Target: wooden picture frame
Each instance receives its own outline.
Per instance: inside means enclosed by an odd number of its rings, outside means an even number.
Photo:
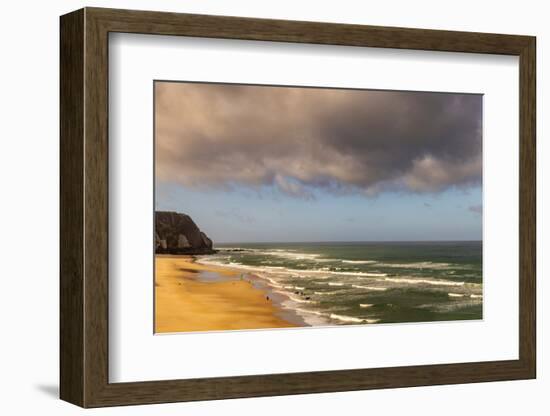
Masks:
[[[60,49],[61,80],[60,103],[61,160],[60,327],[60,398],[83,407],[93,407],[344,391],[536,378],[535,276],[536,252],[535,105],[535,37],[523,36],[305,22],[93,8],[86,8],[62,16],[60,21],[61,39]],[[519,56],[520,76],[520,135],[519,312],[519,360],[514,360],[281,374],[123,383],[110,383],[108,377],[108,102],[108,35],[113,32],[338,45],[511,55]]]

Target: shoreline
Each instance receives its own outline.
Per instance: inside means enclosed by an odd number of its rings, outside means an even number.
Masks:
[[[270,297],[280,309],[281,316],[290,321],[297,324],[298,327],[312,327],[325,326],[323,327],[333,326],[331,319],[325,314],[319,311],[309,310],[297,307],[297,304],[304,302],[309,302],[307,296],[304,300],[299,298],[304,295],[297,292],[292,293],[282,290],[283,286],[276,284],[270,277],[264,276],[258,273],[257,268],[246,266],[241,266],[212,263],[203,261],[205,256],[199,259],[195,259],[196,263],[207,267],[220,268],[242,275],[246,275],[258,288],[268,293]],[[292,306],[285,306],[284,303],[292,303]]]
[[[267,261],[269,265],[249,263],[238,259],[228,263],[212,260],[207,256],[199,256],[196,262],[211,267],[221,267],[254,276],[273,292],[281,294],[285,299],[283,307],[297,315],[309,326],[329,327],[353,324],[365,325],[382,324],[466,321],[483,319],[482,309],[477,310],[478,306],[483,304],[483,296],[482,283],[458,279],[453,275],[439,273],[428,275],[414,273],[418,268],[439,270],[442,266],[451,268],[462,266],[449,263],[434,262],[430,259],[402,264],[396,262],[387,264],[382,261],[368,260],[350,260],[330,257],[329,262],[349,263],[337,267],[352,267],[351,270],[321,268],[317,262],[310,269],[296,268]],[[328,304],[333,298],[320,295],[339,295],[338,288],[350,292],[349,302],[339,300],[340,304]],[[399,305],[406,298],[402,291],[408,291],[419,306]],[[357,269],[356,265],[373,264],[383,266],[384,270]],[[392,267],[394,263],[399,271],[402,267],[415,269],[411,275],[387,269]],[[303,259],[307,254],[294,253],[298,250],[289,249],[291,254]],[[319,307],[306,305],[302,307],[302,303],[323,304]],[[257,249],[231,249],[237,252]],[[310,279],[297,279],[305,273]],[[327,286],[335,286],[331,292]],[[279,249],[272,249],[276,252],[284,251]],[[398,310],[393,304],[398,303]],[[325,275],[317,278],[317,274]]]
[[[284,296],[275,294],[261,278],[251,273],[245,273],[229,268],[198,263],[194,257],[189,255],[165,255],[156,254],[155,259],[155,309],[154,313],[155,333],[169,333],[206,331],[287,328],[308,326],[302,318],[291,310],[284,308],[281,304],[286,300]]]

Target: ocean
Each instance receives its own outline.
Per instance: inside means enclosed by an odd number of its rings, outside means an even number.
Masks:
[[[219,250],[217,254],[197,257],[200,263],[230,267],[242,270],[241,279],[254,274],[263,283],[272,297],[283,309],[296,314],[308,325],[328,325],[420,322],[482,319],[483,290],[482,281],[482,241],[458,241],[454,242],[367,242],[218,244],[215,248]]]

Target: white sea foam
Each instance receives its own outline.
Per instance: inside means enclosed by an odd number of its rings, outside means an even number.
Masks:
[[[296,252],[292,251],[275,249],[276,250],[267,250],[260,253],[262,254],[269,255],[286,258],[297,260],[310,260],[319,258],[321,256],[320,254]]]
[[[374,291],[385,291],[388,289],[385,287],[365,286],[359,285],[352,285],[353,288],[361,289],[365,290]]]
[[[364,319],[353,317],[331,313],[330,316],[331,319],[338,320],[345,322],[353,322],[360,323],[364,322]]]
[[[448,293],[448,296],[451,297],[456,297],[461,298],[465,296],[465,294],[453,293]]]
[[[273,288],[280,289],[285,289],[286,287],[273,279],[272,279],[268,277],[262,276],[262,279],[267,280],[268,284]]]
[[[321,262],[329,262],[338,261],[338,259],[326,258],[322,258],[321,254],[315,253],[307,253],[299,252],[292,250],[275,249],[271,250],[266,250],[262,251],[258,250],[255,254],[260,254],[267,255],[295,260],[301,260]]]
[[[325,291],[327,292],[314,291],[313,293],[317,295],[331,295],[339,293],[338,291]]]
[[[324,274],[331,273],[324,268],[320,269],[297,269],[285,268],[281,268],[282,273],[287,273],[299,275],[303,275],[320,274]]]
[[[480,298],[484,297],[482,295],[472,294],[471,293],[470,298]]]
[[[431,309],[437,312],[450,312],[464,308],[480,305],[478,301],[470,299],[458,299],[454,302],[452,302],[433,304],[428,304],[417,306],[420,308],[426,308]]]
[[[345,284],[338,282],[329,282],[328,285],[331,286],[342,286]]]
[[[365,273],[360,276],[357,277],[361,280],[371,280],[371,281],[373,280],[369,278],[372,277],[384,277],[388,275],[384,273]],[[364,276],[366,277],[363,277]]]
[[[380,280],[383,281],[396,283],[417,284],[439,285],[444,286],[464,286],[465,282],[457,282],[445,280],[439,280],[421,279],[399,278],[386,278]]]
[[[370,323],[375,323],[379,321],[379,319],[368,319],[353,317],[331,313],[330,318],[334,320],[338,320],[344,322],[363,323],[372,324]]]
[[[277,283],[270,282],[269,284],[270,286],[275,288],[282,289],[286,288],[285,286],[277,284]]]
[[[383,277],[388,275],[386,273],[382,273],[362,272],[347,272],[333,271],[328,272],[335,275],[355,276],[359,276],[378,277]]]
[[[460,268],[461,266],[448,263],[442,263],[426,261],[424,262],[398,263],[378,263],[378,266],[382,267],[397,268],[425,269],[439,269],[456,268]]]
[[[322,274],[328,274],[333,273],[326,268],[316,269],[292,269],[290,268],[285,271],[301,275]]]
[[[376,263],[376,261],[374,260],[342,260],[343,263],[354,264],[369,264]]]
[[[299,269],[287,268],[280,266],[250,266],[237,262],[231,262],[225,263],[211,260],[199,259],[198,262],[200,263],[209,265],[230,267],[249,271],[263,273],[261,272],[273,273],[292,274],[302,276],[315,275],[316,278],[325,279],[329,277],[328,275],[366,277],[384,277],[388,275],[386,273],[364,272],[337,271],[329,270],[325,267],[317,269]]]
[[[373,306],[373,304],[360,304],[358,305],[362,308],[369,308]]]
[[[279,282],[269,277],[264,277],[266,276],[262,277],[269,282],[272,286],[277,286],[281,288],[284,288],[284,286],[279,284]]]
[[[319,326],[326,325],[330,323],[327,315],[321,312],[317,311],[309,310],[293,307],[289,308],[299,314],[308,325],[315,326]]]
[[[319,326],[329,324],[331,320],[335,322],[335,320],[346,323],[371,324],[375,323],[379,321],[379,319],[365,318],[359,318],[345,315],[323,312],[315,310],[305,309],[293,306],[290,306],[290,309],[299,314],[304,320],[304,321],[310,325]],[[283,302],[283,306],[289,306],[285,305]]]
[[[251,270],[255,269],[255,267],[243,265],[243,264],[235,262],[229,262],[227,265],[231,266],[231,267],[235,267],[244,269]],[[226,265],[223,263],[210,262],[210,264],[218,265],[222,266]],[[208,264],[207,262],[206,264]]]

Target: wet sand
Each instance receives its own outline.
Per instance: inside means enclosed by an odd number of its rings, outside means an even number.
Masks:
[[[267,298],[268,294],[255,286],[247,279],[241,280],[241,273],[235,270],[195,263],[191,256],[157,255],[155,259],[155,333],[232,330],[293,327],[298,325],[285,319],[280,308]]]

